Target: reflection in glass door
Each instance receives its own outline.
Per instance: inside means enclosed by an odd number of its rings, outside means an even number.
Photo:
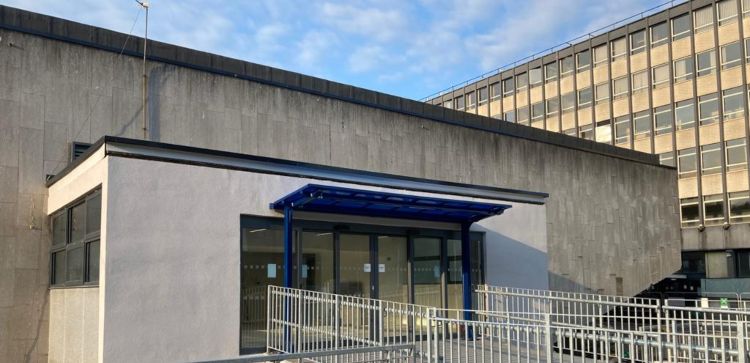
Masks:
[[[431,238],[419,237],[413,239],[413,267],[414,289],[414,303],[418,305],[424,305],[438,307],[442,307],[441,264],[441,238]]]
[[[372,296],[371,275],[372,268],[370,254],[370,235],[348,234],[340,234],[340,244],[339,272],[340,280],[339,287],[340,289],[339,294],[362,297],[368,298]]]
[[[301,264],[299,280],[299,287],[307,290],[332,293],[335,289],[334,274],[334,253],[333,232],[322,232],[306,231],[302,233],[301,248]]]
[[[385,300],[404,303],[408,303],[408,287],[407,240],[405,237],[389,236],[378,236],[378,290],[379,298]]]

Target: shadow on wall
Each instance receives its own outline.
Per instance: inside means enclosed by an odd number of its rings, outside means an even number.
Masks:
[[[548,289],[550,285],[548,279],[548,257],[547,253],[539,250],[523,242],[481,226],[476,226],[475,230],[485,232],[486,266],[486,283],[490,285],[540,289]]]

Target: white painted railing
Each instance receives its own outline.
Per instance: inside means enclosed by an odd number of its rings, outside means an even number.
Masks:
[[[408,360],[416,362],[559,362],[566,361],[611,362],[748,362],[747,351],[750,341],[748,312],[737,309],[709,309],[664,305],[659,300],[490,287],[482,286],[477,292],[482,310],[468,311],[470,319],[465,319],[465,310],[438,308],[272,286],[268,291],[267,345],[269,353],[301,353],[407,344],[414,347]],[[365,356],[339,357],[337,361],[386,361],[390,359],[381,352]]]

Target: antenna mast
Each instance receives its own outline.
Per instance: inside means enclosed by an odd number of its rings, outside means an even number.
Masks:
[[[143,123],[142,127],[143,131],[143,140],[148,140],[148,88],[147,69],[147,53],[148,31],[148,22],[149,4],[148,0],[135,0],[139,5],[145,9],[145,28],[144,37],[143,54],[142,77],[142,107]]]

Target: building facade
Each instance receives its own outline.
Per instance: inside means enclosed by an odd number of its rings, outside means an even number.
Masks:
[[[750,0],[694,0],[680,4],[515,67],[427,101],[433,104],[638,151],[657,154],[662,164],[677,167],[683,247],[683,272],[690,277],[703,278],[750,277],[750,199],[748,184],[748,94],[750,50]],[[743,282],[742,287],[726,286],[721,280],[704,280],[704,289],[747,290],[750,286]]]
[[[272,176],[259,183],[256,169],[241,171],[233,158],[279,158],[292,165],[308,163],[346,173],[348,186],[368,184],[351,178],[367,173],[370,185],[385,174],[409,181],[428,180],[435,185],[467,184],[477,189],[527,190],[548,195],[543,206],[517,203],[493,224],[474,230],[493,243],[493,254],[484,271],[486,281],[504,285],[633,295],[679,269],[680,242],[677,198],[663,198],[676,190],[676,169],[660,165],[656,156],[409,100],[286,71],[157,42],[148,44],[148,108],[142,105],[142,42],[125,34],[0,6],[0,315],[0,360],[7,361],[84,360],[128,357],[128,349],[144,352],[144,362],[165,357],[164,347],[197,343],[169,357],[186,360],[240,353],[240,335],[242,231],[272,230],[284,216],[267,205],[300,187],[307,175],[289,171],[283,184]],[[81,151],[106,135],[152,142],[134,156],[113,143],[98,162],[100,173],[87,184],[75,182],[82,163],[73,161]],[[450,290],[448,240],[455,239],[455,226],[431,237],[440,239],[440,284]],[[200,329],[180,329],[187,326],[214,325],[219,314],[221,345],[205,347],[195,338]],[[221,164],[200,154],[190,167],[166,160],[187,153],[208,153],[224,156]],[[420,244],[422,263],[435,262],[434,239]],[[249,215],[276,221],[266,229],[243,217]],[[397,290],[413,289],[408,298],[416,301],[418,287],[413,278]],[[136,321],[149,331],[124,331],[116,327]],[[338,280],[340,287],[363,290],[363,282]],[[48,183],[54,177],[65,178],[73,188],[61,194],[62,182]],[[409,236],[404,226],[392,226],[389,236]],[[441,295],[441,304],[456,304],[455,293]],[[413,186],[395,185],[388,192],[415,191]],[[197,202],[210,203],[211,209],[193,212]],[[314,279],[308,285],[321,290],[330,285]],[[516,202],[508,195],[493,198],[495,203]],[[175,335],[153,335],[162,325]],[[331,183],[330,177],[315,175],[312,179]],[[341,229],[316,233],[341,236]],[[237,206],[222,211],[224,202]],[[190,286],[191,295],[178,287]],[[158,149],[169,155],[153,156]]]

